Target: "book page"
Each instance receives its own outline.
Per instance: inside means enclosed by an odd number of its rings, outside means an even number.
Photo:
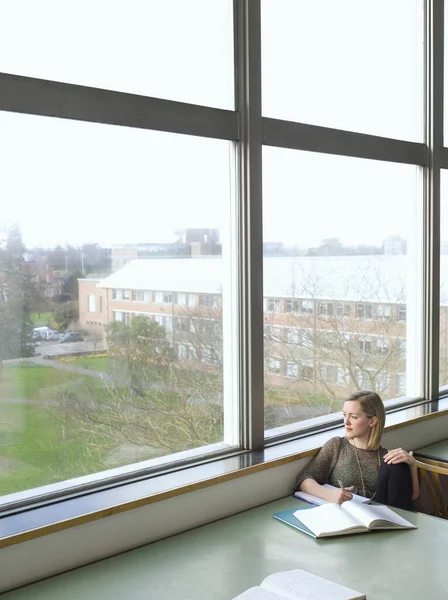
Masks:
[[[361,523],[353,516],[341,508],[341,505],[331,503],[308,509],[295,511],[294,516],[300,521],[318,537],[322,537],[342,533],[367,531],[367,527]],[[365,506],[359,503],[351,503],[357,506]],[[348,501],[347,504],[352,504]]]
[[[383,505],[362,505],[349,502],[345,502],[341,505],[344,509],[369,528],[398,528],[402,527],[407,528],[415,528],[414,525],[396,513],[388,507]]]
[[[282,595],[285,600],[361,600],[365,599],[365,595],[352,589],[300,569],[275,573],[265,578],[261,585],[271,591],[275,591]]]
[[[250,588],[237,596],[232,600],[285,600],[285,597],[280,595],[265,588],[260,586]],[[297,600],[296,598],[293,600]]]
[[[294,493],[294,496],[307,502],[318,505],[327,504],[329,502],[324,499],[308,493],[299,490]],[[363,503],[370,502],[370,499],[356,494],[352,494],[352,498],[351,501],[361,502]],[[330,484],[324,484],[323,488],[324,487],[331,489],[338,489]]]

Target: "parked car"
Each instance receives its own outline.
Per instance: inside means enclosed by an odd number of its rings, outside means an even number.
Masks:
[[[45,339],[46,334],[52,329],[47,326],[40,326],[42,327],[37,327],[33,328],[32,333],[32,337],[35,339]]]
[[[61,333],[55,330],[48,330],[42,334],[43,339],[47,341],[55,341],[60,340],[60,339],[62,335]]]
[[[67,332],[60,337],[59,342],[62,343],[81,341],[84,340],[79,332]]]

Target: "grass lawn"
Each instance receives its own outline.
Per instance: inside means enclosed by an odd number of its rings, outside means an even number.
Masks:
[[[96,472],[178,450],[222,440],[222,427],[218,397],[222,394],[222,377],[209,372],[175,371],[163,367],[154,384],[150,384],[138,395],[131,395],[127,384],[108,385],[98,377],[87,373],[91,370],[114,373],[113,362],[105,356],[93,357],[77,357],[68,364],[86,367],[86,372],[79,372],[28,362],[5,366],[0,387],[0,495],[16,492]],[[327,397],[316,395],[303,398],[292,390],[267,390],[266,407],[272,411],[273,425],[285,423],[284,418],[291,422],[301,420],[296,409],[283,416],[281,407],[310,406],[330,406]],[[139,449],[139,458],[134,459],[125,450]],[[157,436],[173,445],[169,448],[157,442]],[[343,399],[335,401],[334,410],[339,410]]]
[[[30,318],[32,322],[33,322],[35,327],[42,326],[47,326],[49,323],[52,317],[53,312],[47,311],[43,311],[39,313],[35,312],[30,314]]]
[[[146,419],[150,419],[156,431],[169,440],[176,440],[178,449],[191,447],[189,425],[182,419],[193,418],[196,427],[200,406],[190,405],[187,414],[182,400],[186,394],[158,387],[146,392],[132,404],[129,400],[128,388],[117,388],[110,403],[101,379],[91,375],[31,363],[5,365],[0,388],[0,496],[96,472],[163,454],[169,454],[174,450],[159,448],[145,432]],[[143,439],[136,441],[139,456],[135,460],[125,451],[132,445],[134,432],[143,427]],[[212,427],[207,435],[211,435],[210,442],[222,439],[222,430],[219,423]],[[187,432],[185,436],[176,426],[176,415]],[[88,365],[98,369],[98,359],[89,359]],[[120,438],[120,428],[123,424],[131,427]],[[78,409],[84,406],[85,419],[79,417]],[[160,414],[152,412],[151,406],[162,407]],[[155,401],[146,400],[146,394]],[[101,408],[95,409],[95,401]]]

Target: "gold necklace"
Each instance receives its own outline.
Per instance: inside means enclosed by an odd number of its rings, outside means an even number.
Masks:
[[[366,497],[366,492],[364,480],[361,466],[358,454],[358,449],[354,443],[353,445],[355,454],[358,466],[361,479],[362,486],[363,492],[363,496]],[[379,450],[379,446],[377,449],[378,465],[379,468],[381,464]]]

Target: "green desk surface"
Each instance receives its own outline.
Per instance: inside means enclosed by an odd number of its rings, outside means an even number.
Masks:
[[[144,547],[78,569],[3,595],[3,600],[229,600],[249,587],[259,584],[269,573],[296,568],[301,568],[366,593],[368,600],[436,600],[448,598],[448,586],[446,573],[448,540],[448,521],[417,513],[397,511],[417,526],[416,530],[380,532],[345,536],[323,540],[315,540],[274,519],[271,513],[300,506],[301,502],[292,498],[286,498],[148,545]]]
[[[432,459],[441,461],[448,462],[448,439],[440,442],[429,445],[418,449],[413,452],[416,456],[420,455],[420,456]]]

